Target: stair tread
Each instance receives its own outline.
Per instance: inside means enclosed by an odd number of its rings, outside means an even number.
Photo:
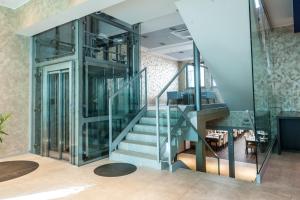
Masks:
[[[135,125],[139,125],[146,126],[156,127],[156,124],[149,124],[141,123],[139,123]],[[165,125],[160,125],[160,127],[166,127],[166,128],[169,126]],[[172,128],[174,125],[171,125]]]
[[[156,119],[156,117],[149,116],[145,116],[141,118],[148,119]],[[171,117],[170,118],[171,120],[175,120],[179,118]],[[160,119],[168,119],[166,118],[161,118],[160,116]]]
[[[155,161],[156,160],[156,156],[154,155],[149,154],[145,153],[138,152],[134,151],[122,150],[119,149],[113,152],[114,153],[122,154],[124,155],[136,157],[147,159]]]
[[[153,136],[156,136],[156,131],[155,133],[149,132],[142,132],[136,131],[132,131],[128,133],[131,134],[129,133],[134,134],[147,135]],[[166,135],[166,133],[159,133],[162,135]]]
[[[123,140],[125,141],[121,141],[128,144],[135,144],[139,145],[148,146],[156,147],[156,143],[147,142],[134,140]]]

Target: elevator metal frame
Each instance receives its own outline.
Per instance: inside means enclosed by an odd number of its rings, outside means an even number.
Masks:
[[[83,107],[83,80],[84,68],[86,64],[98,65],[104,63],[91,59],[85,59],[83,54],[84,36],[84,18],[82,18],[71,22],[73,26],[75,40],[73,52],[64,56],[38,62],[36,59],[36,51],[38,51],[36,43],[36,35],[31,38],[31,88],[32,94],[31,98],[30,121],[30,130],[31,134],[30,141],[30,152],[43,156],[48,156],[49,152],[44,149],[46,141],[44,137],[44,133],[45,121],[40,119],[43,112],[41,103],[45,97],[44,86],[37,86],[42,83],[45,78],[44,71],[50,70],[48,66],[53,66],[64,63],[72,63],[72,68],[70,74],[72,77],[72,92],[73,100],[70,112],[72,113],[70,125],[71,132],[70,133],[70,157],[69,162],[74,165],[80,166],[107,157],[107,156],[98,157],[92,160],[84,161],[81,156],[83,151],[82,130],[84,123],[92,121],[107,120],[100,116],[92,118],[84,118]],[[96,17],[100,20],[111,25],[130,32],[132,42],[130,45],[131,50],[129,51],[130,57],[128,63],[130,70],[131,68],[130,76],[134,76],[139,70],[140,62],[139,58],[140,52],[140,24],[130,25],[103,13],[95,13],[90,16]],[[37,137],[40,133],[42,137]],[[37,97],[41,95],[40,99]]]

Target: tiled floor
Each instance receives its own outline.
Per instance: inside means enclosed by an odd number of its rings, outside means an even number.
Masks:
[[[289,199],[300,199],[300,154],[293,154],[285,153],[281,156],[274,155],[271,160],[268,172],[262,185],[256,185],[252,183],[243,182],[224,177],[194,172],[187,170],[179,170],[174,173],[170,173],[166,171],[160,171],[143,168],[139,168],[135,173],[127,176],[116,178],[106,178],[97,176],[93,174],[94,168],[109,161],[105,160],[90,164],[79,168],[64,162],[32,155],[26,155],[10,158],[4,160],[25,159],[36,161],[40,163],[40,167],[34,172],[23,177],[6,182],[0,183],[0,199],[22,200],[71,199],[102,199],[116,200],[136,199],[141,200],[178,199],[198,200],[207,199],[211,200],[226,199],[235,200],[258,199],[282,200]]]

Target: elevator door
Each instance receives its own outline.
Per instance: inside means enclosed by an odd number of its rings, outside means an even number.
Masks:
[[[72,134],[71,129],[72,108],[71,105],[71,88],[72,84],[71,83],[70,68],[66,68],[66,64],[58,65],[47,67],[44,72],[44,127],[44,155],[49,157],[71,161],[70,157],[71,149],[71,138]]]

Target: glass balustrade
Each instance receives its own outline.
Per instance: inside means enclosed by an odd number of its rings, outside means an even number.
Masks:
[[[123,87],[113,94],[109,99],[109,125],[110,123],[109,132],[109,141],[110,153],[118,146],[119,142],[123,140],[129,130],[132,129],[136,122],[134,121],[135,117],[137,119],[138,114],[143,111],[146,111],[147,101],[147,70],[146,68],[143,70],[129,81],[123,84]]]
[[[205,140],[205,136],[198,131],[191,121],[188,113],[194,109],[194,106],[185,106],[171,105],[167,106],[165,111],[161,113],[162,119],[160,123],[161,125],[160,135],[159,139],[160,143],[159,147],[160,157],[161,162],[167,164],[166,166],[168,166],[170,171],[176,170],[176,165],[178,165],[178,161],[181,162],[188,167],[195,170],[197,169],[196,158],[194,159],[194,163],[191,163],[189,159],[183,156],[180,156],[181,148],[184,144],[185,140],[189,139],[196,143],[201,142],[203,145],[205,153],[204,154],[208,156],[204,159],[206,162],[206,172],[221,175],[220,159],[219,157]]]
[[[257,157],[257,173],[259,173],[267,157],[268,152],[272,149],[274,141],[276,137],[276,128],[274,123],[275,119],[272,115],[274,112],[274,106],[272,87],[272,83],[270,78],[272,71],[272,56],[270,52],[270,33],[271,29],[265,9],[263,2],[260,0],[250,0],[251,29],[252,56],[253,72],[254,103],[255,105],[254,113],[255,135],[257,146],[256,145]],[[270,123],[273,121],[273,124]]]

